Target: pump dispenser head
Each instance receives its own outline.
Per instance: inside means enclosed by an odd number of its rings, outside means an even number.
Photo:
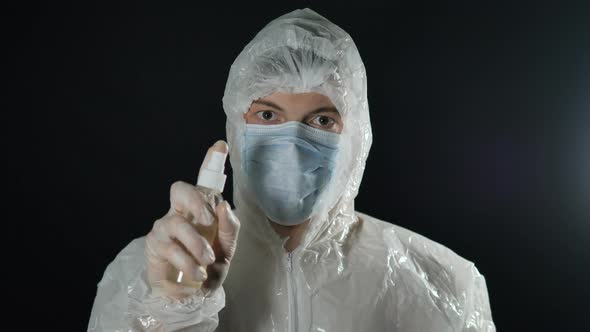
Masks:
[[[226,175],[224,173],[224,167],[228,151],[227,144],[223,141],[220,140],[213,145],[209,150],[200,170],[197,182],[197,186],[205,187],[218,192],[223,192],[226,179]]]

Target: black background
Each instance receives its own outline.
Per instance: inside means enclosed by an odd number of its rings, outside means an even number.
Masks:
[[[358,210],[418,232],[450,248],[475,263],[487,281],[495,323],[500,331],[553,331],[580,330],[588,326],[590,211],[590,6],[583,3],[564,5],[503,5],[495,2],[410,5],[404,2],[389,7],[353,7],[304,1],[288,5],[253,5],[236,7],[224,1],[218,8],[173,3],[102,6],[54,4],[26,9],[21,30],[8,31],[9,35],[32,33],[16,43],[24,47],[15,53],[25,65],[15,68],[26,92],[12,121],[20,134],[3,142],[16,157],[9,160],[17,175],[18,222],[37,232],[41,241],[20,249],[27,266],[42,271],[41,283],[31,282],[33,295],[12,297],[19,312],[39,311],[40,316],[27,324],[79,331],[86,328],[96,288],[106,266],[130,240],[148,233],[153,222],[167,211],[169,186],[176,180],[193,182],[207,147],[225,135],[225,117],[220,104],[229,67],[246,43],[271,19],[297,8],[309,6],[351,33],[366,65],[374,141],[356,205]],[[227,182],[225,196],[231,203],[231,181]]]

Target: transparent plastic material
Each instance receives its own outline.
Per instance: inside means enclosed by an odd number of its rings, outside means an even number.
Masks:
[[[208,295],[195,295],[180,301],[151,296],[144,277],[143,237],[134,241],[109,265],[99,286],[89,325],[89,331],[249,331],[302,331],[491,332],[495,331],[485,278],[471,262],[439,243],[394,224],[395,220],[383,221],[355,210],[355,200],[364,172],[372,140],[372,134],[367,95],[367,75],[357,47],[348,33],[311,9],[292,11],[270,22],[244,48],[231,67],[223,99],[223,107],[227,116],[226,131],[233,174],[233,204],[241,225],[236,252],[223,285]],[[287,239],[279,237],[255,202],[242,165],[245,128],[244,114],[254,100],[276,92],[291,93],[314,92],[328,96],[340,112],[343,123],[333,177],[314,207],[311,220],[298,247],[288,254],[283,247]],[[474,220],[474,227],[460,234],[475,242],[487,235],[478,233]],[[365,195],[377,195],[387,191],[385,185],[380,188],[364,188]],[[386,145],[388,133],[380,133],[384,140],[379,143]],[[386,64],[380,70],[387,76],[388,70]],[[381,109],[377,112],[404,111]]]

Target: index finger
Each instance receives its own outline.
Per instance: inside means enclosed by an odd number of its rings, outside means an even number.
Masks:
[[[177,213],[190,220],[194,217],[200,217],[202,209],[206,209],[202,194],[192,185],[178,180],[177,182],[173,183],[170,190],[171,212]]]

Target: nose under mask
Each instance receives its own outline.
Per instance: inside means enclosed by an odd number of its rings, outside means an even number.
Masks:
[[[338,151],[339,134],[325,131],[295,121],[292,121],[277,125],[262,125],[250,124],[246,125],[242,166],[247,177],[247,184],[257,204],[270,220],[279,224],[288,226],[300,224],[310,217],[317,202],[318,197],[330,181],[334,172],[336,155]]]

